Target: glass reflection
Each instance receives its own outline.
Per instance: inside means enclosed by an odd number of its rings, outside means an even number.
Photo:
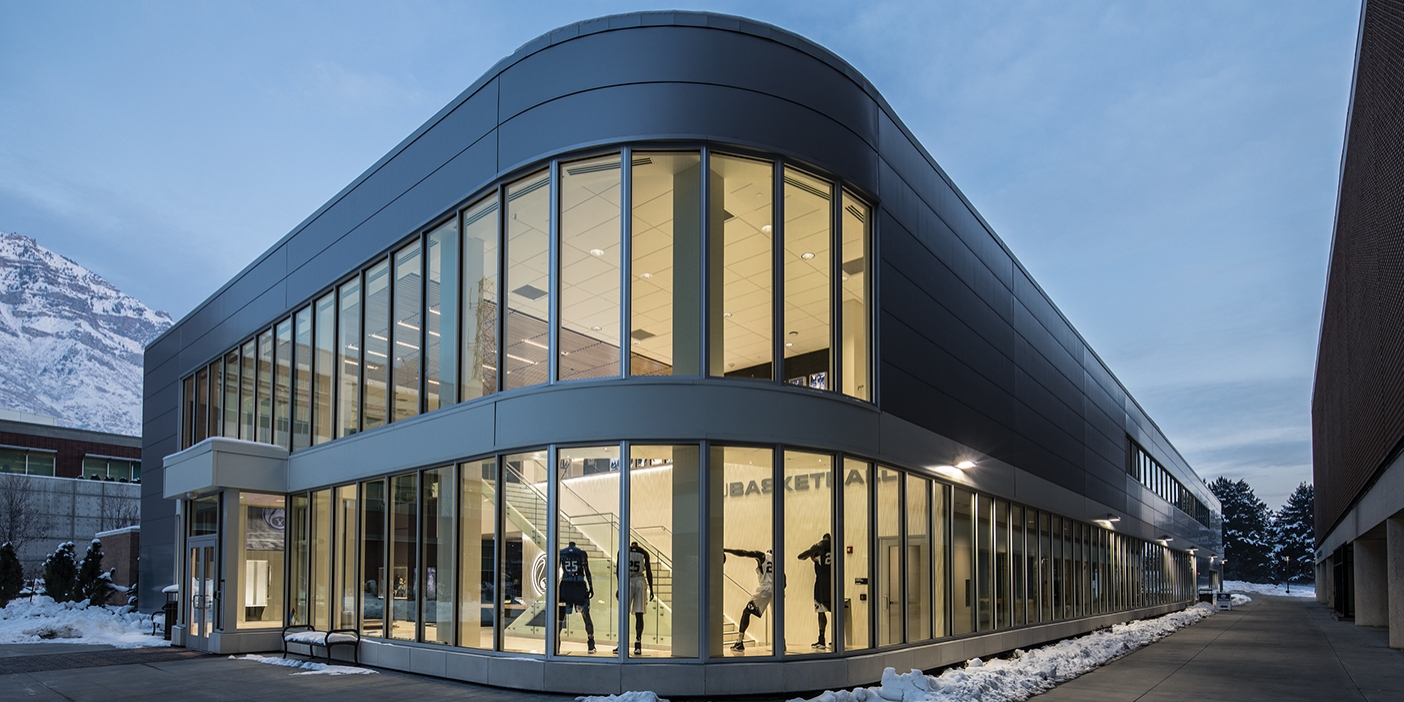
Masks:
[[[468,208],[463,215],[462,268],[463,272],[462,347],[459,361],[462,365],[462,384],[460,388],[460,401],[466,401],[494,393],[497,387],[498,363],[496,342],[499,310],[498,293],[499,238],[498,233],[498,203],[495,195]]]
[[[508,302],[505,347],[505,389],[514,389],[547,382],[549,366],[549,311],[551,306],[549,272],[549,210],[550,180],[548,171],[541,171],[507,186],[506,253],[505,289]]]

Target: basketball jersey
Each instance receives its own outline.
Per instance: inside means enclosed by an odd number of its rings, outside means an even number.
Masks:
[[[640,548],[636,548],[631,546],[628,551],[628,572],[629,578],[646,578],[648,573],[649,565],[649,558],[647,553]]]
[[[763,563],[757,566],[757,571],[759,583],[757,593],[759,595],[770,595],[773,591],[773,580],[774,570],[773,555],[770,551],[766,551]]]
[[[822,541],[809,549],[815,554],[813,559],[815,571],[816,582],[826,582],[831,578],[832,566],[832,553],[830,541]]]
[[[588,556],[583,550],[577,547],[567,547],[560,552],[560,567],[563,575],[560,582],[585,582],[585,575],[588,564]]]

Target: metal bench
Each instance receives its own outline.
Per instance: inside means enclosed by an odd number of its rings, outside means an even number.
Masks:
[[[291,625],[283,628],[283,657],[286,658],[290,644],[304,645],[308,647],[308,656],[315,658],[314,647],[319,646],[325,649],[328,662],[332,661],[332,649],[338,646],[349,646],[353,652],[353,662],[359,666],[359,633],[354,629],[337,629],[324,632],[307,625]]]

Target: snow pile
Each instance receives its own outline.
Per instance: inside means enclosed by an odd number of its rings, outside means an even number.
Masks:
[[[1238,593],[1232,593],[1230,596],[1232,606],[1236,607],[1250,603],[1254,600],[1246,595]]]
[[[656,693],[649,691],[640,692],[636,691],[630,691],[619,695],[595,696],[579,696],[575,698],[577,702],[669,702],[667,699],[658,697]]]
[[[1029,651],[1016,650],[1011,658],[986,661],[972,659],[962,668],[948,670],[938,677],[925,675],[919,669],[900,675],[892,668],[885,669],[880,686],[841,691],[826,691],[811,702],[1019,702],[1087,672],[1213,614],[1213,606],[1201,602],[1187,609],[1157,618],[1116,625],[1110,628]]]
[[[91,607],[84,602],[55,603],[51,598],[37,595],[31,603],[28,599],[12,601],[0,611],[0,644],[53,642],[60,643],[105,644],[121,648],[156,647],[170,646],[170,642],[151,634],[151,619],[134,612],[123,612],[123,606]]]
[[[365,668],[327,664],[310,661],[305,661],[261,656],[254,653],[242,656],[229,656],[229,660],[247,660],[272,665],[300,669],[292,675],[364,675],[377,674],[379,672]]]
[[[1287,587],[1279,583],[1271,584],[1261,584],[1242,581],[1223,581],[1223,591],[1233,591],[1278,596],[1312,598],[1316,597],[1314,585],[1290,585],[1291,592],[1287,592]]]

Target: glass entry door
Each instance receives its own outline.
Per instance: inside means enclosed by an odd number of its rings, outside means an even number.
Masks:
[[[216,554],[217,542],[213,540],[202,540],[198,542],[192,541],[187,551],[187,563],[189,582],[186,592],[187,632],[186,647],[201,650],[207,650],[209,636],[215,625],[218,596],[217,585],[218,579]]]

